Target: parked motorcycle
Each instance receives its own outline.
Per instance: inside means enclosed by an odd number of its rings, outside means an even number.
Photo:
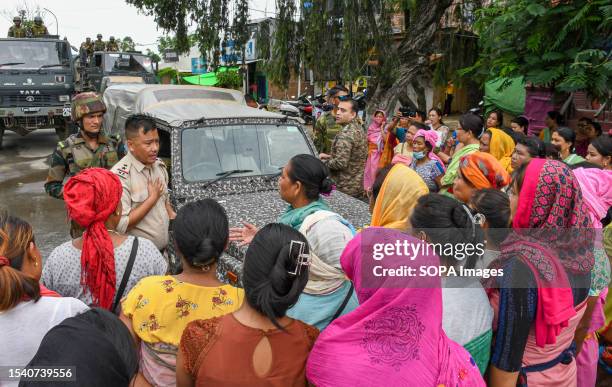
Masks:
[[[282,104],[290,105],[298,109],[299,113],[299,117],[303,119],[307,124],[312,124],[314,120],[313,117],[313,103],[311,100],[311,96],[302,95],[297,99],[282,101]],[[296,98],[293,95],[292,98]]]

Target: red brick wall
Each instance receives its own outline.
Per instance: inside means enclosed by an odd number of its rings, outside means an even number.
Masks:
[[[297,76],[292,72],[288,87],[286,91],[279,88],[272,84],[268,78],[268,98],[275,99],[291,99],[292,96],[298,97],[298,89],[297,91],[298,83]],[[301,81],[301,94],[308,93],[310,92],[312,95],[312,87],[309,82],[306,82],[303,78]]]

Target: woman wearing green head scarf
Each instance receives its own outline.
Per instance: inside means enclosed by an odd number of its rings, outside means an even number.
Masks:
[[[445,174],[441,180],[441,188],[440,193],[447,195],[452,197],[452,189],[453,183],[458,174],[460,159],[465,156],[478,151],[480,145],[479,138],[484,129],[483,120],[480,116],[472,113],[466,113],[459,119],[459,126],[456,131],[457,135],[457,139],[462,146],[453,156],[446,170]]]
[[[287,315],[323,330],[335,317],[348,313],[359,305],[351,283],[346,277],[340,266],[340,256],[346,245],[354,236],[355,230],[351,224],[330,209],[321,195],[328,195],[333,189],[333,183],[329,177],[329,170],[319,159],[311,155],[302,154],[293,157],[283,169],[279,182],[279,194],[289,205],[278,221],[300,231],[307,239],[310,246],[311,260],[309,268],[309,279],[305,289],[297,304],[288,311]],[[258,230],[254,225],[246,223],[244,228],[230,228],[230,240],[248,245]]]

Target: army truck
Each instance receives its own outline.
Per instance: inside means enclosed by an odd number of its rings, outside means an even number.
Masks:
[[[0,148],[4,132],[8,130],[24,135],[41,128],[54,128],[61,139],[65,139],[72,128],[70,103],[74,90],[74,70],[70,44],[65,40],[61,40],[56,36],[48,36],[44,38],[0,38]]]
[[[155,75],[156,65],[149,57],[139,52],[108,52],[96,51],[88,62],[81,70],[81,79],[78,86],[79,91],[92,91],[103,93],[107,87],[118,84],[154,84],[158,83]]]

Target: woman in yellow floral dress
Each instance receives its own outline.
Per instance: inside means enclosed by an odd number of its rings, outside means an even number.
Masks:
[[[122,309],[121,318],[130,330],[137,344],[141,356],[140,371],[150,384],[158,386],[175,385],[175,369],[177,348],[184,329],[189,322],[199,319],[208,319],[230,313],[240,308],[244,298],[244,290],[223,284],[216,277],[217,260],[227,244],[229,235],[228,220],[224,210],[217,202],[211,199],[204,199],[187,205],[180,210],[174,222],[174,234],[178,250],[183,262],[183,272],[175,276],[153,276],[142,279],[122,301]]]

